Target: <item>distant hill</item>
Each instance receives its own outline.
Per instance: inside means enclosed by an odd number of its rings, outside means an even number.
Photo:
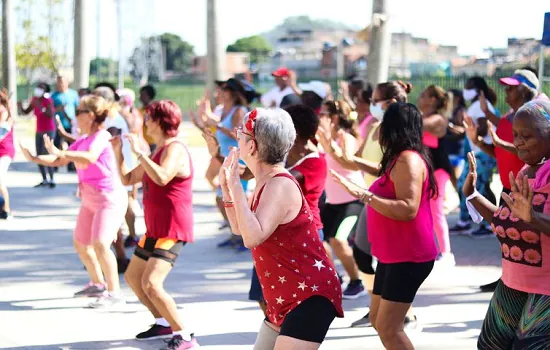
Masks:
[[[308,16],[294,16],[287,18],[280,24],[270,31],[260,34],[268,40],[273,47],[275,45],[277,38],[283,35],[289,30],[327,29],[342,30],[360,30],[361,28],[326,19],[313,19]]]

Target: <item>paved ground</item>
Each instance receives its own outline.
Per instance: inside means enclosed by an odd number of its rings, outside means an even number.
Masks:
[[[72,247],[71,234],[79,204],[78,199],[74,196],[76,179],[75,174],[57,174],[58,186],[55,190],[31,188],[40,181],[36,167],[25,162],[18,156],[9,175],[10,190],[16,217],[10,221],[0,221],[0,348],[19,349],[156,349],[162,345],[162,341],[136,342],[132,337],[151,323],[152,319],[123,282],[123,289],[130,303],[116,310],[100,311],[85,308],[87,300],[71,298],[72,294],[89,280]],[[202,177],[208,156],[203,149],[192,149],[197,172],[194,197],[197,243],[185,247],[167,283],[167,288],[181,308],[180,312],[205,349],[250,349],[263,316],[255,304],[247,300],[251,263],[250,254],[217,249],[215,245],[227,234],[217,230],[221,218],[213,205],[212,193]],[[450,269],[437,267],[421,289],[415,302],[416,312],[423,326],[423,331],[410,333],[418,349],[474,349],[477,336],[491,295],[478,293],[475,286],[494,280],[499,276],[499,251],[495,239],[477,240],[460,236],[451,239],[458,266]],[[372,328],[350,329],[350,323],[364,314],[370,301],[367,297],[354,301],[344,301],[345,318],[335,320],[321,349],[379,349],[383,348]],[[139,218],[138,232],[143,233],[143,221]],[[25,138],[23,142],[30,146],[32,141]]]

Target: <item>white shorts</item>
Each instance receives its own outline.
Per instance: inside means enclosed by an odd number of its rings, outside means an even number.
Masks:
[[[11,157],[7,156],[3,156],[1,157],[0,158],[0,185],[5,184],[7,176],[8,169],[12,161]]]

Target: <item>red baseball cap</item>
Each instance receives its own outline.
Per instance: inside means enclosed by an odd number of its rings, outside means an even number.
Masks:
[[[285,67],[281,67],[276,70],[272,72],[272,76],[277,77],[288,77],[290,74],[289,70]]]

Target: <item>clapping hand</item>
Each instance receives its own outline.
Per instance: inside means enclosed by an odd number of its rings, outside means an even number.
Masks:
[[[208,129],[204,129],[202,135],[206,142],[209,153],[212,157],[217,157],[219,154],[219,146],[220,148],[218,141],[213,133]]]
[[[511,194],[502,193],[502,198],[507,204],[514,215],[527,223],[531,222],[533,218],[533,212],[532,203],[534,194],[533,191],[529,185],[527,174],[515,181],[512,171],[509,175],[511,187]]]
[[[479,141],[479,137],[476,124],[475,123],[469,116],[465,115],[463,124],[465,128],[465,131],[467,136],[474,144],[478,142]]]
[[[469,152],[467,155],[468,159],[469,171],[463,186],[463,192],[466,197],[468,197],[473,194],[476,188],[477,176],[477,165],[475,156],[473,152]]]
[[[319,142],[323,148],[324,152],[330,152],[332,149],[331,141],[332,143],[332,134],[331,136],[332,124],[330,118],[325,117],[321,117],[319,123],[318,130],[316,134],[316,138]]]
[[[219,182],[221,187],[229,192],[232,197],[233,190],[233,186],[237,183],[240,187],[240,181],[239,156],[239,151],[237,147],[232,147],[229,154],[225,159],[220,169],[219,176]],[[232,201],[234,198],[230,198],[227,200]]]
[[[362,197],[365,192],[365,188],[362,187],[350,181],[339,174],[333,170],[330,170],[331,175],[334,180],[345,188],[348,193],[354,197],[358,199]]]
[[[138,157],[143,156],[143,152],[140,146],[140,142],[138,136],[135,134],[130,133],[124,135],[124,138],[128,140],[131,146],[131,148],[132,152],[138,156]]]
[[[54,144],[54,141],[46,134],[43,135],[44,143],[45,147],[48,152],[50,155],[59,156],[61,152],[61,150],[57,148]]]

